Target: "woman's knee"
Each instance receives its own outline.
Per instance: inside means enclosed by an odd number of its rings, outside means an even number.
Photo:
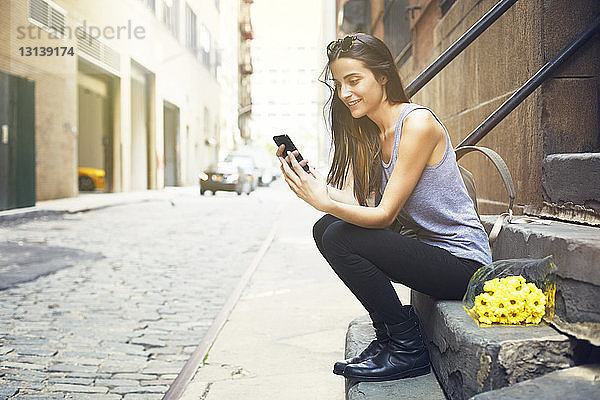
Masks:
[[[330,224],[325,230],[322,235],[322,245],[326,253],[335,252],[339,253],[341,249],[347,249],[349,244],[350,231],[354,225],[348,223],[342,220],[339,220]]]
[[[326,214],[318,220],[313,226],[313,237],[318,247],[320,247],[322,243],[322,237],[324,232],[331,223],[339,219],[330,214]]]

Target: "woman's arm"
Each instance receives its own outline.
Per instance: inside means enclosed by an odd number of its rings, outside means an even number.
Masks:
[[[285,175],[285,180],[297,196],[319,210],[333,215],[345,221],[362,227],[382,229],[389,227],[415,187],[436,146],[445,138],[445,134],[431,113],[425,110],[415,110],[404,120],[401,138],[398,151],[398,158],[379,205],[375,207],[366,207],[354,204],[346,204],[331,198],[327,193],[325,179],[307,174],[294,157],[280,158],[281,168]],[[291,161],[292,169],[287,163]]]
[[[332,200],[346,204],[359,205],[359,203],[354,194],[354,190],[353,186],[354,182],[352,164],[350,164],[346,175],[343,189],[338,189],[331,186],[327,186],[328,195]]]
[[[342,190],[329,185],[326,188],[328,196],[333,200],[344,203],[349,204],[360,205],[354,194],[354,181],[352,168],[352,164],[350,162],[344,181],[344,186]],[[284,145],[280,145],[276,154],[279,157],[283,156]],[[298,163],[302,167],[309,163],[307,159],[304,159]],[[312,169],[309,173],[316,177],[316,172]],[[296,156],[300,153],[296,150],[292,153]],[[285,171],[282,167],[282,171],[285,175]],[[287,156],[285,160],[290,160]]]
[[[328,185],[327,187],[327,191],[330,198],[335,201],[340,202],[347,204],[353,204],[357,205],[359,204],[355,197],[352,191],[350,191],[346,188],[343,190],[338,189]]]
[[[367,207],[345,204],[333,201],[324,211],[329,213],[345,221],[362,227],[383,229],[391,224],[410,195],[417,183],[435,148],[445,138],[445,134],[431,113],[426,110],[414,110],[404,121],[401,138],[398,150],[398,157],[391,176],[387,184],[380,203],[377,207]]]

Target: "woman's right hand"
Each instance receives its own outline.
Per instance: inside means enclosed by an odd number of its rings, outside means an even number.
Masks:
[[[278,148],[276,152],[277,157],[282,157],[287,161],[289,166],[291,162],[291,161],[288,155],[284,157],[285,151],[285,145],[281,144]],[[298,163],[302,167],[303,167],[308,164],[308,159],[304,159]],[[292,152],[292,153],[294,157],[298,156],[299,152],[300,151],[296,150]],[[284,166],[280,166],[281,171],[285,174],[283,167]],[[308,173],[314,176],[316,176],[312,173],[311,169]]]
[[[285,147],[285,146],[286,145],[282,144],[280,145],[279,145],[277,150],[276,152],[276,156],[278,157],[282,157],[284,153]]]

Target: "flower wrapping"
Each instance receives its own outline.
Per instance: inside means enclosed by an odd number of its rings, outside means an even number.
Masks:
[[[477,270],[470,280],[465,294],[463,298],[463,307],[479,326],[504,325],[537,325],[543,321],[547,323],[551,322],[554,314],[556,283],[556,267],[551,256],[541,259],[525,259],[499,260]]]

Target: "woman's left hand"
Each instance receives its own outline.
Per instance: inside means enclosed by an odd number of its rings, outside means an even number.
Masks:
[[[286,158],[278,157],[281,164],[281,168],[286,182],[292,191],[300,198],[320,211],[326,212],[331,202],[331,200],[328,194],[326,180],[312,168],[308,174],[300,165],[296,159],[297,150],[293,154],[287,152]],[[291,162],[291,168],[287,162]]]

